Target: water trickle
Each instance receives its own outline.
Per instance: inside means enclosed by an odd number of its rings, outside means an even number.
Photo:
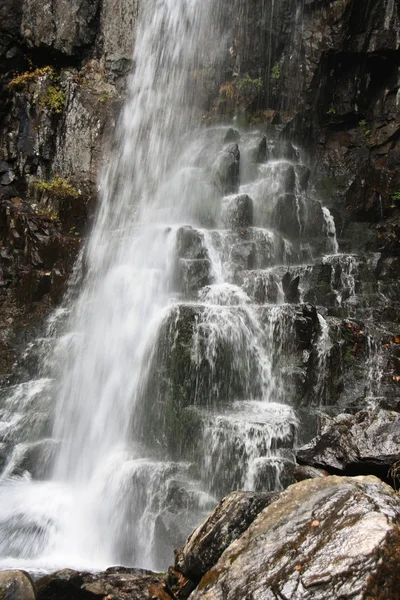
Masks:
[[[326,230],[328,238],[328,250],[329,254],[334,254],[334,255],[338,254],[339,246],[337,241],[336,228],[335,222],[331,213],[327,207],[322,208],[326,226]]]

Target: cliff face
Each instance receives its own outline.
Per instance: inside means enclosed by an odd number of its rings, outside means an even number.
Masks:
[[[122,2],[81,0],[74,2],[65,1],[5,0],[0,8],[0,224],[1,235],[0,292],[2,303],[0,319],[0,373],[9,371],[19,342],[30,339],[29,328],[41,321],[49,306],[59,301],[92,212],[97,190],[97,177],[100,170],[103,142],[112,132],[121,104],[127,75],[133,66],[131,60],[138,6],[137,0],[126,0]]]
[[[397,295],[400,233],[399,62],[400,3],[395,0],[366,1],[350,0],[282,0],[239,0],[227,4],[224,17],[234,36],[218,66],[205,75],[204,116],[211,121],[229,120],[234,114],[261,128],[273,126],[276,134],[300,144],[314,168],[309,187],[331,212],[335,220],[341,251],[354,253],[379,252],[372,262],[368,259],[360,278],[374,277],[377,293],[390,290],[388,306],[374,318],[398,322],[395,310],[400,300]],[[127,75],[133,67],[131,57],[139,8],[138,0],[83,0],[71,1],[5,0],[0,9],[0,164],[1,300],[1,372],[8,373],[19,341],[29,339],[29,326],[39,323],[50,306],[59,302],[93,210],[104,141],[110,139],[123,98]],[[324,304],[324,295],[334,274],[328,275],[322,267],[310,302]],[[397,386],[399,365],[393,350],[386,371],[392,387]],[[358,335],[347,344],[358,347],[352,358],[365,361]],[[353,332],[343,321],[340,343]],[[332,374],[336,377],[335,360],[332,356]],[[313,376],[309,375],[305,385],[310,388]],[[362,331],[363,325],[358,322],[353,330]],[[355,371],[349,360],[345,370]]]

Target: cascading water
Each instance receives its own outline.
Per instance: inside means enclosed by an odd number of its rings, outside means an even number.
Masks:
[[[142,5],[135,52],[135,69],[118,132],[120,142],[101,181],[101,202],[96,222],[82,258],[83,282],[50,324],[38,378],[7,391],[1,408],[0,441],[8,450],[0,484],[0,565],[44,569],[70,567],[95,569],[115,564],[165,568],[176,547],[222,495],[234,488],[280,489],[284,466],[292,461],[298,423],[287,383],[291,375],[297,306],[305,292],[298,288],[300,276],[311,277],[314,258],[338,250],[331,213],[306,195],[309,170],[299,162],[298,152],[292,147],[290,161],[278,142],[264,138],[259,132],[240,133],[220,127],[195,130],[200,112],[196,104],[203,70],[217,64],[223,42],[217,3],[210,0],[152,0]],[[319,351],[324,352],[328,333],[322,326]]]
[[[12,564],[14,557],[18,564],[100,566],[129,559],[151,564],[147,541],[152,537],[140,531],[140,522],[136,531],[126,530],[124,523],[135,500],[129,493],[149,483],[148,475],[158,469],[156,461],[144,458],[130,437],[136,400],[146,376],[146,353],[152,345],[170,299],[171,257],[174,241],[172,227],[181,220],[190,220],[205,190],[195,189],[195,167],[188,168],[185,153],[181,151],[191,130],[197,90],[194,72],[214,60],[212,47],[222,39],[212,24],[218,21],[215,3],[202,0],[155,0],[142,6],[135,50],[135,74],[130,83],[129,95],[119,127],[120,148],[112,157],[101,183],[101,206],[85,255],[86,281],[69,318],[69,346],[61,341],[54,353],[63,364],[53,376],[60,377],[53,389],[55,403],[53,437],[59,445],[49,483],[29,481],[25,478],[8,481],[1,491],[3,537],[6,531],[15,543],[0,548],[4,561]],[[126,540],[132,533],[136,554],[127,558]],[[165,467],[157,481],[169,479]],[[43,497],[49,498],[44,506]]]

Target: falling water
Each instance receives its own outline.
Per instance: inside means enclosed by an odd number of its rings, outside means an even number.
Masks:
[[[255,160],[243,185],[222,180],[239,159],[239,147],[225,142],[226,128],[195,129],[201,113],[196,103],[202,87],[201,73],[221,60],[221,48],[230,47],[219,27],[218,3],[211,0],[150,0],[142,5],[134,58],[135,70],[117,133],[119,143],[100,182],[101,200],[95,226],[76,270],[85,274],[84,282],[68,296],[43,341],[41,365],[35,378],[2,392],[0,442],[8,452],[0,484],[0,565],[44,569],[71,567],[95,569],[118,563],[157,568],[167,566],[173,550],[219,499],[231,488],[280,489],[284,464],[292,460],[298,420],[283,383],[288,369],[282,358],[290,355],[296,309],[286,303],[281,283],[272,302],[267,291],[255,299],[246,283],[254,275],[311,257],[332,237],[332,224],[318,202],[310,202],[300,181],[306,166],[299,164],[294,150],[292,162],[284,158],[277,143],[271,160]],[[242,135],[241,146],[249,149],[266,140],[259,133]],[[269,277],[259,279],[268,286]]]
[[[197,80],[193,73],[214,62],[214,47],[221,44],[221,34],[216,33],[214,25],[218,20],[214,2],[206,0],[152,0],[142,5],[134,58],[135,73],[130,82],[129,95],[119,126],[120,149],[113,154],[101,182],[101,202],[95,226],[85,252],[86,281],[72,311],[68,327],[72,343],[62,352],[57,347],[55,353],[63,363],[56,389],[53,436],[59,446],[49,483],[32,481],[25,477],[11,481],[0,491],[2,510],[0,526],[16,542],[1,549],[3,563],[34,564],[45,566],[100,566],[127,560],[126,537],[134,536],[135,552],[127,559],[152,563],[147,534],[141,530],[145,519],[127,531],[125,525],[136,501],[130,493],[149,482],[148,475],[162,469],[157,481],[171,479],[174,468],[158,464],[156,459],[146,458],[130,438],[131,422],[142,381],[146,379],[146,353],[152,345],[170,300],[171,260],[174,243],[174,224],[182,220],[191,220],[203,192],[195,189],[195,167],[189,167],[185,150],[196,113]],[[30,390],[27,402],[39,391]]]

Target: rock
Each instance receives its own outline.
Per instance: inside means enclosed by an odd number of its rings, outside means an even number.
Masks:
[[[299,158],[299,153],[289,141],[285,141],[280,144],[278,144],[274,151],[274,156],[277,158],[283,158],[290,161],[296,162]]]
[[[0,179],[0,184],[5,186],[9,185],[15,180],[15,176],[12,171],[8,171],[4,173],[3,174]]]
[[[171,600],[171,596],[167,591],[166,581],[147,570],[116,567],[109,569],[105,572],[93,574],[84,572],[79,572],[67,569],[43,577],[37,581],[38,599],[43,600],[90,600],[99,600],[106,597],[117,598],[121,600],[147,600],[151,599],[166,600]]]
[[[190,295],[198,291],[205,286],[209,285],[213,282],[212,271],[212,266],[209,259],[179,259],[177,269],[176,278],[178,289],[183,292]]]
[[[138,16],[139,4],[138,0],[120,0],[117,4],[111,0],[102,0],[101,5],[101,19],[100,24],[103,40],[102,50],[104,54],[106,67],[111,80],[117,80],[127,75],[132,67],[132,59],[136,30],[136,25]]]
[[[225,227],[234,229],[235,228],[242,228],[251,227],[253,224],[253,201],[246,193],[238,196],[226,198],[222,212],[222,221]]]
[[[240,152],[237,144],[231,144],[219,154],[216,167],[215,178],[216,183],[220,190],[225,194],[234,193],[238,191],[240,172],[239,173],[240,161]]]
[[[67,55],[72,55],[83,47],[90,45],[93,41],[96,33],[96,19],[98,11],[99,0],[77,0],[73,3],[60,0],[50,1],[34,0],[25,0],[23,6],[22,30],[26,41],[30,46],[53,48]]]
[[[300,298],[299,285],[300,277],[298,276],[292,279],[291,275],[288,271],[282,279],[282,286],[287,302],[292,303],[298,303]]]
[[[291,238],[297,238],[300,236],[301,228],[301,221],[299,216],[299,212],[296,195],[287,193],[278,197],[272,218],[274,227],[283,234],[288,236]]]
[[[242,492],[232,492],[220,503],[206,521],[195,530],[188,539],[187,543],[180,549],[176,551],[175,568],[186,577],[196,582],[215,564],[225,549],[246,530],[260,512],[278,497],[278,494],[266,493]]]
[[[282,598],[301,600],[337,600],[345,598],[379,598],[383,600],[392,600],[397,597],[400,580],[398,565],[400,558],[400,498],[392,489],[374,477],[343,478],[335,476],[307,480],[291,486],[273,503],[262,511],[245,533],[228,547],[214,566],[202,579],[197,589],[191,596],[191,600],[214,599],[242,600],[248,598],[271,600]]]
[[[270,154],[267,142],[267,139],[264,135],[261,139],[257,139],[254,144],[252,144],[248,150],[250,162],[255,163],[262,163],[267,161],[270,155]]]
[[[19,570],[6,570],[4,571],[0,571],[0,600],[36,600],[36,594],[34,585],[32,580],[26,572]]]
[[[204,238],[202,233],[190,226],[185,226],[178,229],[176,236],[176,253],[179,258],[195,260],[208,258],[208,253],[204,243]]]
[[[385,479],[391,466],[400,459],[400,414],[392,411],[378,410],[380,411],[361,411],[354,415],[350,414],[342,414],[333,418],[325,418],[321,434],[297,452],[297,460],[302,463],[327,469],[352,474],[356,472],[373,472]]]
[[[229,128],[224,138],[224,143],[228,144],[229,143],[237,143],[240,139],[240,133],[236,130],[232,128]]]
[[[304,165],[300,164],[295,166],[295,171],[299,185],[301,190],[306,190],[307,188],[311,173],[310,169]]]

